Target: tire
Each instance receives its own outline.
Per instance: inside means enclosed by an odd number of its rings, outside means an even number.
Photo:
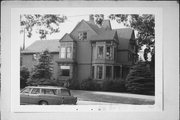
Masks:
[[[48,102],[44,101],[41,101],[40,100],[39,105],[48,105]]]

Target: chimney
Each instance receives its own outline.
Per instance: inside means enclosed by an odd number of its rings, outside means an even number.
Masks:
[[[91,14],[89,16],[89,22],[94,23],[94,16],[95,15]]]

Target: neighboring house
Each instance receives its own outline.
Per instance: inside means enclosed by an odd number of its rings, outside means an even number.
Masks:
[[[47,49],[51,54],[53,65],[53,76],[56,80],[57,79],[57,75],[58,65],[56,62],[59,58],[59,50],[58,45],[59,47],[59,41],[57,40],[40,40],[36,41],[28,47],[25,50],[21,51],[21,66],[23,66],[27,67],[30,72],[38,62],[39,53],[42,52]]]
[[[111,25],[109,20],[104,20],[102,26],[99,26],[94,23],[94,20],[91,16],[89,21],[83,20],[79,22],[70,34],[66,34],[58,41],[60,42],[53,45],[51,49],[56,49],[55,53],[54,64],[54,76],[60,81],[64,82],[64,83],[68,80],[73,79],[71,80],[81,81],[90,78],[100,83],[106,79],[113,80],[118,79],[125,78],[129,70],[129,67],[135,63],[137,59],[137,54],[135,53],[136,45],[134,30],[129,28],[117,29],[111,29]],[[45,41],[38,41],[33,44],[24,51],[23,54],[24,56],[29,55],[30,58],[23,59],[23,65],[25,65],[29,68],[32,68],[33,64],[33,54],[37,52],[41,48],[41,50],[46,49],[47,46],[43,46],[41,45],[47,42],[52,43],[54,42],[50,40]],[[32,48],[38,49],[36,50],[33,53]],[[30,52],[28,54],[28,48]]]

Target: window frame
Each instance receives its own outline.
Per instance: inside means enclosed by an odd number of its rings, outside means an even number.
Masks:
[[[81,31],[83,32],[79,32],[78,35],[78,40],[82,41],[87,40],[87,32],[85,31]]]
[[[70,77],[71,66],[69,65],[60,65],[60,66],[61,76],[68,77]],[[69,75],[68,76],[64,75],[61,74],[63,73],[62,70],[69,70]],[[62,69],[61,67],[63,66],[68,66],[70,68],[68,69]]]
[[[104,73],[104,69],[103,65],[97,65],[96,68],[96,79],[101,80],[105,77],[103,77]],[[99,76],[99,72],[100,74],[98,67],[102,67],[101,79]]]
[[[104,45],[98,45],[97,48],[97,59],[103,59],[104,57]],[[102,47],[102,56],[100,57],[99,58],[100,54],[100,49],[98,48]]]

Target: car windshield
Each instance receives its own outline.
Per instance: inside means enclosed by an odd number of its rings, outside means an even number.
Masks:
[[[31,90],[31,88],[25,88],[21,90],[21,93],[29,93]]]

